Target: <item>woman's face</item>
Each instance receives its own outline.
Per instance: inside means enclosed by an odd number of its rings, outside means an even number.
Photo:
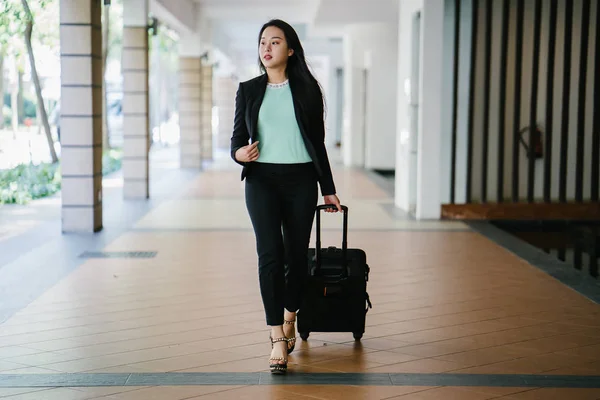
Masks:
[[[287,64],[288,58],[293,54],[293,50],[288,48],[288,45],[284,33],[280,28],[273,26],[269,26],[262,32],[259,48],[259,56],[266,69],[283,67]]]

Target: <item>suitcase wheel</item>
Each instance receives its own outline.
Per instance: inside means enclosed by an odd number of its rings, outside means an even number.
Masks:
[[[306,341],[308,338],[310,334],[309,332],[300,332],[300,336],[303,341]]]
[[[354,332],[353,335],[355,340],[359,340],[363,337],[363,333],[361,332]]]

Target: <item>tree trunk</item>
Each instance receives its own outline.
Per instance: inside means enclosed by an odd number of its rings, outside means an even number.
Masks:
[[[108,112],[107,107],[108,103],[107,94],[107,88],[105,82],[105,77],[107,65],[107,60],[109,51],[110,17],[110,8],[104,5],[103,37],[103,59],[102,63],[103,67],[102,74],[103,80],[102,84],[103,100],[103,111],[102,115],[103,121],[103,149],[107,149],[110,147],[109,138]]]
[[[4,127],[4,115],[3,113],[4,101],[4,55],[0,53],[0,129],[1,131]]]
[[[25,32],[25,38],[30,62],[32,78],[34,82],[38,105],[39,105],[41,119],[46,135],[53,164],[58,162],[58,158],[56,154],[46,111],[42,95],[41,88],[34,57],[31,39],[33,27],[33,17],[28,5],[27,0],[22,0],[23,7],[25,10],[28,19]]]
[[[12,86],[11,97],[11,122],[13,133],[13,137],[15,140],[18,130],[19,122],[18,105],[18,101],[19,85],[17,77],[13,76],[14,82],[13,80],[14,85]]]
[[[24,85],[23,76],[24,74],[20,68],[17,73],[18,80],[17,103],[17,109],[18,123],[21,124],[23,123],[25,118],[24,95]]]

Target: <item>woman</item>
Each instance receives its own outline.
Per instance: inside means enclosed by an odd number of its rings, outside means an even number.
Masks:
[[[259,36],[259,64],[263,74],[249,81],[241,83],[237,92],[233,134],[231,140],[231,157],[243,166],[242,179],[246,178],[245,189],[246,204],[256,237],[260,287],[267,323],[271,328],[272,353],[269,360],[271,373],[285,373],[287,369],[287,355],[294,349],[296,313],[300,306],[303,286],[307,272],[307,254],[315,210],[318,198],[317,182],[319,182],[325,204],[333,204],[341,211],[324,142],[323,97],[320,86],[307,67],[303,49],[296,32],[289,24],[280,20],[271,20],[262,27]]]

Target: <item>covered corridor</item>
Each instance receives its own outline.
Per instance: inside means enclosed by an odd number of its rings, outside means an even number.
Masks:
[[[600,284],[597,277],[598,245],[587,245],[584,268],[574,268],[564,258],[577,258],[573,248],[562,248],[562,261],[489,223],[496,218],[510,222],[583,221],[598,229],[600,173],[599,82],[600,9],[594,1],[391,0],[367,0],[123,0],[122,86],[123,136],[123,169],[112,176],[102,176],[102,10],[110,0],[60,0],[61,62],[61,194],[29,207],[0,208],[0,399],[21,400],[348,399],[455,400],[600,400]],[[328,107],[325,139],[340,200],[349,207],[349,247],[364,248],[371,271],[368,290],[372,303],[363,340],[355,342],[351,333],[312,333],[306,342],[298,340],[286,376],[272,376],[267,365],[271,347],[259,290],[254,235],[246,209],[239,166],[228,157],[236,84],[257,75],[255,34],[270,17],[286,19],[297,29],[315,73],[323,86]],[[154,141],[151,104],[162,89],[152,79],[152,33],[164,26],[176,33],[179,48],[176,93],[176,146],[163,148]],[[322,244],[340,246],[341,216],[326,215]]]
[[[600,399],[600,310],[597,304],[494,242],[503,240],[501,231],[487,238],[461,222],[417,221],[395,211],[386,183],[370,173],[337,164],[333,167],[343,202],[350,207],[350,247],[365,248],[372,271],[368,289],[374,306],[367,315],[368,326],[361,342],[355,342],[350,334],[313,333],[290,357],[290,371],[286,377],[270,377],[268,370],[270,348],[258,286],[253,233],[245,209],[239,171],[224,158],[202,173],[186,174],[165,162],[156,164],[155,202],[124,220],[126,210],[117,210],[121,220],[109,211],[106,231],[116,232],[112,237],[61,235],[0,269],[3,298],[3,310],[13,302],[14,307],[0,326],[0,399],[224,399],[228,398],[299,399]],[[340,240],[339,215],[324,216],[324,244],[336,244]],[[121,196],[107,197],[105,209],[117,208]],[[31,292],[36,274],[48,284]]]

